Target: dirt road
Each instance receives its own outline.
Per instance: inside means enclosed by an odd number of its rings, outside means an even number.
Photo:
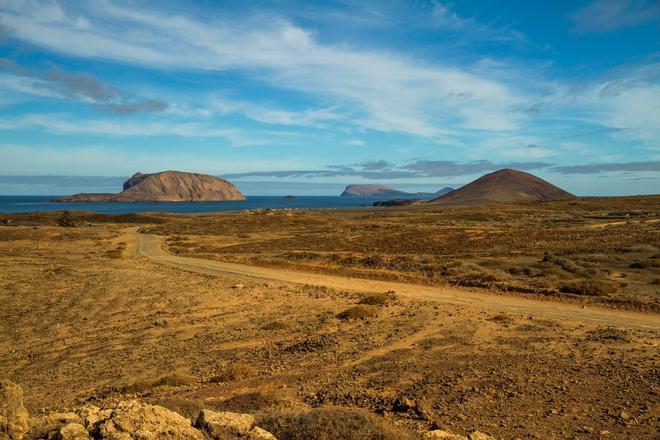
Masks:
[[[468,289],[449,287],[435,287],[395,282],[362,279],[261,267],[193,258],[175,256],[163,250],[163,237],[131,231],[123,239],[128,243],[127,250],[129,254],[147,257],[188,270],[201,273],[282,281],[286,282],[322,286],[338,290],[369,292],[384,292],[392,290],[400,295],[411,299],[436,302],[442,304],[462,305],[471,308],[546,317],[565,320],[589,322],[626,328],[636,328],[652,330],[660,330],[660,315],[649,313],[642,313],[564,303],[485,293]]]

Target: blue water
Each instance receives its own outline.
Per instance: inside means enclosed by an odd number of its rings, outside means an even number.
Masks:
[[[168,212],[183,213],[229,211],[258,209],[309,208],[341,209],[367,207],[371,206],[374,201],[389,200],[394,197],[350,197],[328,196],[299,196],[294,199],[286,199],[282,196],[250,196],[243,201],[207,202],[158,202],[136,203],[103,202],[89,203],[58,203],[48,202],[55,196],[0,196],[0,213],[55,211],[68,210],[112,214],[146,212]]]

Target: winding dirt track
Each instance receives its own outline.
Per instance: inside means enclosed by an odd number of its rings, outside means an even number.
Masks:
[[[127,252],[132,255],[148,257],[160,262],[195,272],[234,277],[239,277],[323,286],[338,290],[369,292],[382,292],[393,290],[401,296],[416,300],[432,301],[441,304],[460,305],[475,309],[539,316],[564,320],[587,322],[626,328],[634,328],[660,331],[660,314],[642,313],[597,307],[584,306],[554,301],[546,301],[478,292],[473,290],[453,287],[435,287],[395,282],[363,279],[262,267],[177,256],[167,253],[163,248],[163,237],[131,231],[125,238],[128,243]]]

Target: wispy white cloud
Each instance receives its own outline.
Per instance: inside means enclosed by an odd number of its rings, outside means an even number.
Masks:
[[[196,70],[217,70],[238,69],[257,80],[310,95],[332,100],[337,106],[350,105],[363,115],[353,120],[371,129],[404,132],[427,137],[440,136],[454,124],[462,124],[469,129],[508,130],[515,128],[514,124],[502,124],[501,114],[515,113],[515,107],[525,100],[512,86],[465,69],[420,61],[399,54],[338,44],[324,44],[317,41],[314,34],[283,19],[236,22],[211,17],[203,21],[183,16],[143,10],[102,1],[89,2],[84,9],[72,11],[53,3],[39,8],[27,1],[7,4],[0,8],[0,20],[16,37],[59,52],[89,58],[103,58],[156,68]],[[307,123],[319,115],[292,115],[281,111],[255,115],[266,121]]]
[[[348,119],[350,115],[349,111],[339,112],[337,108],[327,107],[312,108],[298,111],[285,110],[272,106],[244,101],[239,101],[215,97],[210,100],[209,109],[224,114],[239,113],[253,120],[267,124],[282,125],[315,127],[320,128],[325,128],[327,122],[334,121],[339,121]]]
[[[574,30],[579,33],[594,32],[607,32],[651,22],[660,22],[660,3],[656,0],[594,0],[591,3],[572,14],[570,18],[575,24]]]
[[[41,72],[19,65],[15,61],[5,58],[0,58],[0,71],[5,71],[5,74],[0,74],[0,89],[30,95],[77,101],[93,104],[95,108],[120,114],[130,114],[140,112],[159,112],[167,109],[168,103],[152,98],[143,99],[130,96],[110,84],[105,83],[88,73],[69,72],[54,64],[45,71]]]
[[[145,172],[156,172],[169,169],[190,170],[217,175],[223,175],[229,172],[247,172],[255,167],[266,170],[281,168],[287,166],[302,166],[299,161],[289,158],[280,160],[252,159],[248,162],[228,153],[223,156],[211,153],[190,155],[185,151],[160,151],[156,154],[147,150],[139,150],[129,151],[109,145],[85,145],[77,147],[38,146],[22,144],[0,144],[0,175],[10,176],[29,175],[58,175],[65,174],[60,170],[66,170],[66,175],[81,176],[129,176],[138,171]]]
[[[152,121],[142,121],[119,119],[81,119],[62,114],[27,114],[22,116],[0,118],[0,130],[38,129],[49,133],[69,135],[90,134],[117,137],[152,136],[175,136],[197,138],[225,138],[232,146],[267,145],[273,143],[275,137],[286,135],[282,132],[275,132],[247,134],[242,130],[231,128],[219,128],[204,122],[177,122],[168,120]]]
[[[632,139],[647,147],[660,149],[660,80],[660,63],[625,66],[614,71],[602,78],[576,88],[568,88],[564,90],[559,108],[570,108],[574,111],[579,109],[579,117],[586,122],[611,129],[609,136],[614,139]]]
[[[0,23],[14,37],[60,53],[92,59],[100,58],[156,69],[212,73],[231,71],[257,83],[294,93],[308,107],[274,104],[258,97],[226,99],[221,91],[178,101],[166,99],[168,106],[161,114],[145,121],[119,121],[94,117],[78,120],[62,115],[28,115],[0,120],[6,129],[35,128],[58,134],[93,133],[112,136],[141,136],[170,135],[190,137],[219,137],[229,139],[233,145],[271,144],[278,134],[218,127],[218,116],[240,114],[263,124],[343,130],[351,137],[361,137],[365,130],[410,134],[429,144],[461,149],[474,160],[493,154],[506,160],[531,160],[554,157],[569,151],[546,130],[532,130],[545,120],[569,120],[611,130],[610,138],[633,140],[650,149],[660,149],[659,119],[660,85],[657,66],[625,69],[613,75],[578,85],[545,79],[542,72],[532,72],[518,65],[487,57],[474,64],[456,63],[449,59],[420,59],[414,54],[327,41],[314,32],[279,16],[258,14],[239,18],[216,15],[194,16],[100,0],[75,5],[25,0],[0,3]],[[446,3],[436,2],[431,15],[437,26],[465,33],[476,32],[496,38],[493,32],[473,19],[460,16]],[[20,75],[0,77],[0,82],[11,89],[49,96],[66,96],[64,89],[43,86]],[[655,10],[652,2],[613,0],[614,6],[624,4],[623,21],[631,23]],[[119,111],[149,110],[151,103],[137,104],[126,103]],[[93,83],[82,81],[85,93],[79,99],[92,99]],[[369,21],[389,20],[374,11],[368,13]],[[596,1],[590,7],[603,9],[603,2]],[[525,38],[511,30],[511,38]],[[501,31],[498,38],[507,38],[508,32]],[[59,82],[68,85],[71,75]],[[362,140],[345,141],[351,146]],[[601,29],[607,20],[599,19]]]

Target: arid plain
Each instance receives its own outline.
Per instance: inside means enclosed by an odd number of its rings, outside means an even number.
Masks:
[[[315,415],[317,426],[351,414],[363,426],[376,426],[384,438],[416,438],[437,427],[462,435],[477,430],[499,438],[652,438],[657,435],[659,415],[660,243],[660,196],[504,204],[473,207],[422,206],[354,210],[246,211],[207,215],[146,214],[110,216],[72,213],[73,227],[58,227],[58,213],[2,215],[0,240],[0,375],[22,385],[30,415],[131,398],[162,405],[193,418],[201,407],[255,414],[259,424],[281,438],[304,438],[304,415]]]

